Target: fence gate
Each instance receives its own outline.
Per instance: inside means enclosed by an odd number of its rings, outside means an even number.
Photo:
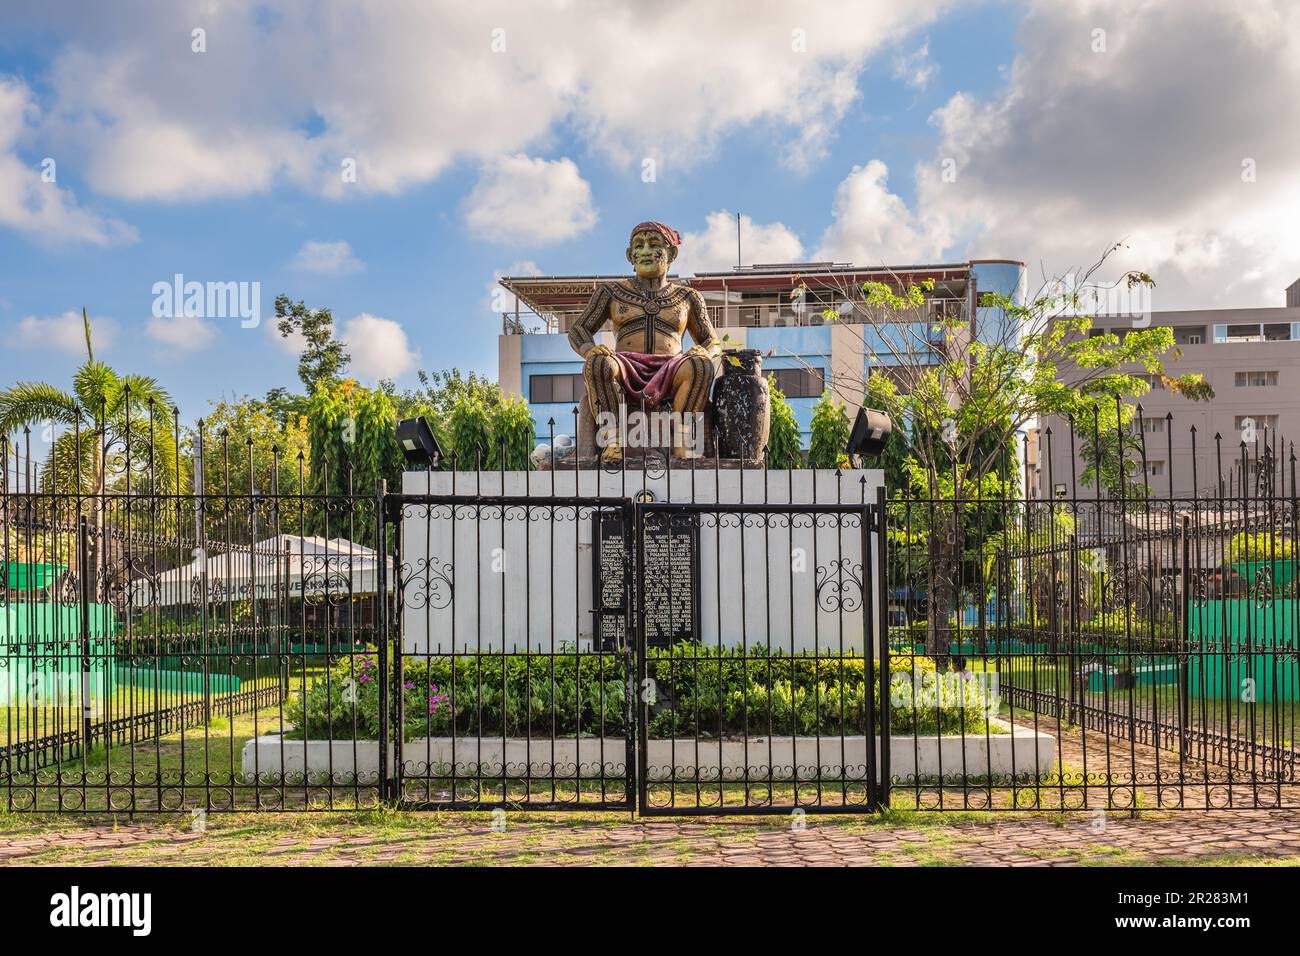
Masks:
[[[631,809],[634,805],[635,740],[632,705],[632,507],[629,498],[531,497],[455,493],[390,495],[389,518],[400,523],[396,591],[400,626],[395,652],[393,726],[387,731],[393,757],[392,798],[404,807],[423,808]],[[529,476],[478,476],[505,482]]]
[[[879,805],[874,649],[884,642],[874,562],[880,506],[861,504],[697,504],[649,502],[635,505],[637,690],[639,807],[643,814],[861,812]]]

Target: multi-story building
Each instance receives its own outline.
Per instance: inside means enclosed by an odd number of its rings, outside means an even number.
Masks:
[[[1240,489],[1242,441],[1247,443],[1247,478],[1250,482],[1257,449],[1278,448],[1278,456],[1290,456],[1290,442],[1300,434],[1300,284],[1299,280],[1286,290],[1286,307],[1152,312],[1149,326],[1171,328],[1181,355],[1166,368],[1170,377],[1200,371],[1216,393],[1211,401],[1194,402],[1163,386],[1158,376],[1148,376],[1153,390],[1140,398],[1141,430],[1145,438],[1147,483],[1155,494],[1182,497],[1218,489],[1221,463],[1224,483]],[[1043,455],[1032,482],[1040,496],[1093,496],[1097,491],[1077,481],[1085,465],[1077,438],[1087,423],[1076,423],[1075,461],[1072,466],[1069,422],[1048,418],[1038,439]],[[1090,334],[1123,334],[1135,326],[1132,318],[1096,319]]]
[[[727,272],[707,272],[678,279],[703,293],[713,322],[726,344],[764,351],[764,372],[773,374],[792,407],[806,448],[813,409],[829,382],[849,382],[875,372],[887,374],[889,365],[900,362],[898,340],[923,341],[934,334],[934,319],[942,313],[974,318],[973,334],[980,335],[981,322],[990,335],[1001,334],[1001,311],[976,307],[978,296],[989,291],[1023,300],[1026,267],[1011,260],[977,260],[959,263],[872,268],[838,263],[788,263],[739,267]],[[532,410],[539,442],[553,434],[574,434],[574,408],[582,394],[582,360],[571,350],[567,337],[571,323],[583,309],[597,283],[617,280],[620,276],[502,277],[505,304],[499,347],[499,381],[503,390],[524,397]],[[846,293],[872,280],[905,287],[926,280],[935,282],[925,306],[914,319],[901,320],[896,341],[840,305]],[[850,389],[837,389],[836,397],[853,417],[860,401]],[[839,318],[828,322],[823,313],[829,308],[841,311]],[[606,329],[600,339],[612,345],[612,334]]]

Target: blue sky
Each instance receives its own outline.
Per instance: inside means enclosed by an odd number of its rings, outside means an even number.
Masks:
[[[180,272],[189,280],[259,282],[264,323],[279,292],[331,309],[341,327],[363,313],[382,321],[351,326],[360,346],[397,343],[407,359],[388,364],[368,354],[354,371],[365,381],[396,367],[398,386],[414,383],[414,368],[495,371],[497,320],[487,305],[494,272],[530,264],[547,273],[622,272],[627,228],[656,217],[697,238],[693,266],[729,267],[706,256],[710,212],[744,213],[773,249],[887,263],[981,255],[1076,265],[1114,239],[1136,235],[1142,263],[1164,265],[1168,305],[1274,305],[1300,258],[1261,261],[1261,248],[1294,238],[1296,183],[1273,176],[1267,159],[1286,157],[1295,134],[1264,130],[1266,117],[1228,122],[1218,165],[1172,150],[1197,136],[1195,112],[1143,78],[1148,60],[1157,65],[1222,11],[1179,15],[1177,3],[1129,19],[1118,4],[878,3],[862,18],[846,8],[842,38],[830,22],[809,23],[803,59],[783,50],[801,18],[772,15],[770,32],[732,33],[725,11],[697,26],[705,55],[673,53],[689,7],[664,11],[669,23],[636,40],[654,51],[650,67],[597,56],[532,54],[521,37],[541,29],[498,6],[479,16],[394,2],[386,16],[352,24],[336,11],[309,41],[314,22],[301,4],[236,4],[207,30],[202,75],[195,79],[189,24],[204,22],[201,4],[155,5],[139,0],[114,23],[87,5],[69,3],[21,12],[0,39],[0,152],[0,166],[21,172],[27,185],[0,184],[0,385],[24,378],[66,383],[80,359],[65,315],[85,307],[103,324],[99,355],[119,368],[155,375],[171,390],[187,419],[202,415],[212,400],[297,385],[294,357],[262,329],[242,329],[235,319],[208,319],[192,338],[151,326],[152,286]],[[496,22],[511,32],[508,71],[477,80],[458,67],[405,74],[407,35],[429,30],[430,59],[478,64]],[[1267,79],[1292,53],[1245,23],[1245,38],[1225,53],[1252,63],[1241,85]],[[339,188],[329,171],[349,145],[366,157],[364,188]],[[511,176],[510,159],[535,164],[546,201],[529,220],[528,188]],[[294,264],[307,243],[325,244],[349,266],[313,271]],[[796,95],[765,87],[752,66],[767,56],[790,72]],[[492,185],[522,211],[471,226]],[[1110,170],[1075,160],[1097,136],[1115,138]],[[1261,189],[1241,194],[1238,157],[1260,156]],[[1234,115],[1233,89],[1207,88],[1210,110]],[[951,154],[963,172],[946,193],[934,171]],[[656,182],[642,182],[640,156],[658,156]],[[1291,70],[1278,73],[1278,97],[1294,99]],[[57,160],[56,183],[37,181],[45,157]],[[1098,24],[1111,35],[1106,52],[1088,48]],[[58,203],[43,207],[41,187],[57,190]],[[311,70],[336,74],[316,89]],[[662,69],[678,71],[664,91]]]

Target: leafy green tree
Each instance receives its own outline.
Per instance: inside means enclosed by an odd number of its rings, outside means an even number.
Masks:
[[[447,459],[446,467],[450,467],[450,459],[453,442],[449,429],[453,406],[463,398],[474,398],[487,409],[495,409],[502,400],[502,394],[495,381],[472,371],[467,375],[457,368],[432,372],[417,371],[419,386],[394,396],[400,419],[425,415]]]
[[[275,489],[284,495],[306,490],[306,480],[310,473],[310,442],[307,414],[293,415],[281,422],[278,409],[266,401],[245,397],[233,402],[218,402],[203,422],[204,436],[204,472],[206,488],[209,492],[243,494],[256,493],[269,494]],[[190,431],[189,442],[191,449],[196,446],[197,428]]]
[[[351,378],[336,383],[320,385],[312,395],[308,417],[308,426],[311,493],[319,495],[364,495],[373,494],[377,480],[385,479],[393,489],[399,485],[403,462],[395,431],[397,418],[391,399],[379,389],[367,389]]]
[[[304,418],[308,415],[309,399],[306,395],[295,393],[283,387],[275,387],[268,390],[264,398],[261,402],[278,423],[285,425],[289,423],[295,418]]]
[[[464,395],[476,397],[490,407],[500,403],[502,395],[496,382],[475,372],[465,375],[458,367],[429,373],[423,370],[417,372],[419,387],[406,390],[395,402],[401,414],[425,414],[443,419],[448,418],[455,402]]]
[[[1093,410],[1138,398],[1150,390],[1153,379],[1193,401],[1213,397],[1213,391],[1200,373],[1173,374],[1171,368],[1180,356],[1169,327],[1134,327],[1122,335],[1092,335],[1092,323],[1107,292],[1121,286],[1137,291],[1153,284],[1150,275],[1130,270],[1109,287],[1092,281],[1107,256],[1072,282],[1052,281],[1023,305],[1015,297],[985,292],[980,298],[979,328],[964,304],[932,303],[934,282],[871,282],[836,293],[853,308],[853,329],[859,330],[868,364],[886,371],[866,378],[840,374],[831,386],[887,413],[895,423],[894,440],[904,444],[909,472],[905,493],[928,501],[935,522],[956,532],[934,537],[929,546],[930,575],[937,583],[931,593],[927,653],[947,655],[949,619],[955,608],[963,563],[970,551],[960,513],[965,499],[983,496],[986,476],[998,476],[1005,496],[1016,496],[1019,483],[1000,480],[1017,472],[1009,451],[1017,433],[1030,424],[1056,417],[1092,422]],[[840,310],[827,310],[826,319],[837,322]]]
[[[1099,485],[1106,494],[1116,498],[1143,500],[1150,495],[1152,489],[1146,484],[1143,466],[1144,441],[1141,433],[1135,430],[1137,423],[1137,408],[1128,402],[1102,402],[1081,422],[1076,422],[1076,438],[1083,467],[1079,475],[1080,484],[1091,489]]]
[[[785,469],[802,467],[803,463],[800,432],[793,410],[782,391],[777,387],[775,376],[769,374],[768,379],[771,411],[769,435],[767,449],[767,464],[769,468]]]
[[[492,406],[479,395],[471,393],[462,393],[453,400],[446,422],[445,432],[448,440],[443,449],[447,460],[447,467],[459,470],[474,470],[486,466],[492,454]]]
[[[275,313],[279,334],[287,339],[297,334],[303,338],[304,346],[299,358],[298,373],[308,396],[314,396],[318,385],[335,381],[343,374],[350,362],[350,356],[343,342],[335,338],[332,312],[327,308],[312,311],[302,299],[295,303],[284,293],[275,299]]]
[[[259,541],[278,533],[301,533],[303,516],[312,506],[296,507],[288,496],[307,493],[309,485],[309,439],[306,415],[293,415],[281,423],[275,408],[265,401],[246,397],[236,401],[215,403],[209,415],[188,432],[187,442],[191,457],[198,451],[200,431],[202,435],[204,489],[207,494],[245,496],[251,494],[279,494],[272,508],[262,510],[243,498],[231,499],[227,507],[214,512],[208,531],[210,540]]]
[[[840,466],[846,454],[846,448],[850,432],[850,423],[843,405],[836,402],[828,389],[814,408],[811,424],[811,433],[808,460],[811,468],[835,468]]]
[[[517,398],[502,396],[500,402],[490,410],[490,447],[487,463],[489,468],[511,470],[529,470],[532,466],[531,455],[534,445],[534,423],[531,412],[525,402]]]
[[[1012,296],[982,293],[980,327],[976,329],[964,307],[932,314],[926,308],[935,286],[930,279],[917,284],[870,282],[842,292],[853,305],[854,329],[860,329],[868,361],[890,374],[870,374],[864,386],[867,403],[886,412],[899,427],[894,433],[925,473],[930,497],[936,496],[940,474],[956,473],[955,494],[963,496],[965,483],[977,483],[984,474],[1004,472],[1008,445],[1027,424],[1054,416],[1091,420],[1093,408],[1120,399],[1136,399],[1150,391],[1153,379],[1193,401],[1211,398],[1214,392],[1200,373],[1170,374],[1180,355],[1169,327],[1133,327],[1122,335],[1092,335],[1092,325],[1104,292],[1117,286],[1138,289],[1154,284],[1149,275],[1131,270],[1110,286],[1092,282],[1106,260],[1106,256],[1069,285],[1056,280],[1023,305]],[[862,379],[840,374],[831,387],[856,396],[864,392]],[[839,310],[828,310],[827,318],[836,322]]]

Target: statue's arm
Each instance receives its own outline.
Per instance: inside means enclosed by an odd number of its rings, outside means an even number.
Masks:
[[[600,285],[596,289],[584,310],[573,323],[568,336],[571,346],[577,353],[585,358],[587,354],[595,345],[595,338],[607,319],[610,301],[610,294],[607,287]]]
[[[710,319],[704,297],[697,291],[692,289],[689,297],[690,307],[687,323],[687,329],[695,345],[702,348],[715,358],[720,351],[721,343]]]

